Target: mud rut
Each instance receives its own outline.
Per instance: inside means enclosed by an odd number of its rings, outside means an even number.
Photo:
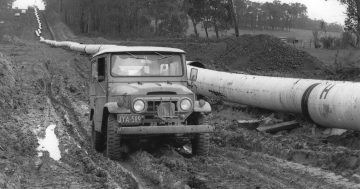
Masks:
[[[61,120],[62,125],[64,126],[64,130],[67,135],[59,138],[63,143],[65,154],[62,159],[62,161],[74,167],[78,166],[79,161],[82,165],[78,168],[82,168],[86,174],[94,175],[98,181],[103,181],[105,186],[119,188],[141,188],[141,181],[119,164],[109,161],[108,159],[97,153],[91,148],[90,123],[88,120],[88,105],[86,102],[76,99],[76,96],[69,95],[64,89],[64,85],[66,85],[62,76],[54,73],[48,69],[49,74],[52,75],[49,81],[46,82],[46,95],[50,100],[50,105],[54,108],[56,113]],[[80,65],[69,62],[69,65],[72,65],[70,69],[74,69],[82,79],[86,81],[87,77],[86,71]],[[76,90],[73,85],[68,89],[71,91]],[[86,96],[86,91],[84,91],[84,92]]]
[[[122,162],[113,162],[91,148],[89,115],[87,82],[89,69],[88,57],[65,50],[52,48],[38,43],[35,39],[31,39],[33,34],[24,32],[22,35],[31,40],[24,41],[20,44],[13,42],[1,45],[0,51],[11,57],[18,71],[17,82],[25,103],[23,112],[18,115],[20,120],[24,120],[20,123],[26,125],[37,135],[41,135],[49,124],[53,123],[57,125],[55,132],[60,141],[60,148],[62,157],[60,161],[55,161],[46,154],[40,158],[35,155],[27,155],[29,163],[22,170],[21,187],[26,188],[201,188],[360,188],[351,179],[353,174],[360,173],[359,163],[359,147],[353,143],[349,145],[341,142],[343,138],[336,139],[311,136],[311,130],[307,122],[303,123],[304,127],[289,133],[281,133],[274,135],[265,134],[239,128],[223,113],[228,110],[221,106],[208,117],[209,123],[216,126],[216,131],[211,138],[211,154],[207,157],[192,157],[188,155],[181,149],[175,149],[165,144],[156,149],[133,152]],[[259,113],[249,112],[239,109],[228,108],[236,118],[238,113],[244,116],[258,116]],[[360,136],[351,132],[351,139],[358,141]],[[32,23],[28,22],[28,28]]]

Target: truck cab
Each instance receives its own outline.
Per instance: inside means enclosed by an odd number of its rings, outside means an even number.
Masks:
[[[209,151],[209,133],[213,131],[213,127],[204,123],[204,115],[211,112],[210,104],[202,99],[197,99],[195,94],[188,88],[188,84],[185,54],[183,50],[172,48],[135,46],[137,47],[118,46],[104,49],[95,54],[91,59],[90,104],[91,109],[90,118],[92,122],[92,144],[97,151],[105,151],[105,155],[114,160],[119,160],[129,151],[129,147],[136,146],[152,138],[159,139],[168,138],[177,145],[183,145],[186,141],[191,143],[193,155],[207,155]]]

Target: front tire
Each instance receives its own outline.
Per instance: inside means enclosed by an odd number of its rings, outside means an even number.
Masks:
[[[117,132],[118,122],[117,124],[116,116],[113,114],[109,114],[107,120],[107,130],[106,149],[106,155],[109,159],[114,160],[121,160],[123,155],[123,153],[121,150],[121,137]]]
[[[194,138],[191,141],[192,149],[192,153],[193,155],[206,156],[209,154],[210,139],[210,135],[207,133],[198,133],[200,134],[195,134]],[[203,114],[196,112],[191,115],[188,120],[188,124],[193,125],[203,125],[205,122],[205,118]]]
[[[192,154],[195,155],[204,156],[208,156],[209,154],[210,135],[207,133],[205,134],[196,134],[192,141]]]

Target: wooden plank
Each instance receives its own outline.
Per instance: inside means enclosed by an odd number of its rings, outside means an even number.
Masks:
[[[299,124],[296,120],[292,121],[284,122],[269,126],[262,126],[256,129],[259,130],[257,131],[264,132],[273,133],[284,130],[290,130],[295,128],[299,126]]]

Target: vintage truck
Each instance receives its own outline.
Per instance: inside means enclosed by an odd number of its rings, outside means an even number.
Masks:
[[[204,123],[204,115],[211,112],[210,104],[202,99],[197,99],[196,95],[188,88],[188,84],[185,54],[183,50],[173,48],[136,46],[132,47],[124,46],[117,46],[101,50],[91,58],[90,95],[90,119],[92,123],[92,145],[98,151],[103,151],[106,156],[114,160],[119,160],[134,147],[140,147],[147,144],[149,140],[166,141],[179,147],[186,144],[192,147],[192,155],[207,155],[209,151],[209,133],[213,132],[213,127]]]

